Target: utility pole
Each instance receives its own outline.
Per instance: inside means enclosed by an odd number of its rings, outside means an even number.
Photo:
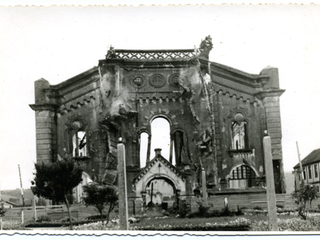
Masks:
[[[18,163],[19,175],[20,181],[21,193],[23,208],[25,205],[24,199],[24,195],[22,183],[21,173],[20,166]]]
[[[21,173],[20,166],[18,163],[19,176],[20,180],[21,194],[23,207],[21,213],[21,223],[24,224],[24,206],[25,208],[24,196],[22,182]]]
[[[303,169],[301,160],[300,155],[299,148],[297,140],[296,142],[297,150],[299,163],[300,167],[301,179],[301,184],[299,183],[300,185],[302,184],[303,186],[304,182]],[[300,186],[299,187],[300,190]]]

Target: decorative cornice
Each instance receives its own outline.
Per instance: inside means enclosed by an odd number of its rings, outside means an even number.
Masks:
[[[234,98],[240,101],[253,103],[257,101],[254,101],[254,95],[250,95],[249,93],[245,93],[245,94],[251,96],[249,97],[245,97],[240,94],[235,94],[237,93],[232,94],[231,95],[229,91],[222,89],[220,89],[215,92],[219,95],[227,95],[231,98]]]
[[[49,103],[46,103],[42,104],[31,104],[29,105],[32,110],[37,111],[42,111],[46,110],[55,111],[57,107],[57,105],[55,104]]]
[[[88,105],[91,101],[95,101],[95,97],[93,96],[86,96],[82,98],[77,99],[79,100],[77,101],[73,101],[73,103],[65,104],[64,103],[59,106],[59,113],[63,114],[66,113],[70,112],[76,109],[80,108],[85,105]]]
[[[172,59],[191,58],[197,55],[194,49],[185,49],[163,50],[135,50],[115,49],[111,48],[108,52],[106,56],[106,59],[117,59],[138,60],[151,60],[168,59]]]
[[[266,97],[279,97],[286,91],[282,89],[270,89],[268,90],[264,90],[260,92],[255,94],[254,96],[255,96],[260,99],[264,99]]]

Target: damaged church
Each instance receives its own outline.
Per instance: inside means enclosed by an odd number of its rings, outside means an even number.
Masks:
[[[263,137],[266,130],[270,136],[272,143],[272,152],[276,194],[285,192],[284,184],[281,137],[280,96],[285,91],[279,88],[278,68],[266,67],[258,74],[251,74],[217,63],[209,61],[209,54],[213,47],[210,35],[201,42],[199,49],[149,50],[127,50],[110,48],[105,58],[99,61],[99,65],[56,85],[52,85],[45,79],[35,80],[35,103],[29,106],[35,111],[36,125],[37,162],[48,162],[70,157],[81,164],[84,170],[86,181],[99,181],[113,185],[117,185],[117,145],[120,137],[125,146],[128,198],[130,206],[134,205],[134,211],[151,203],[169,207],[179,199],[190,199],[198,194],[203,194],[201,185],[205,184],[208,197],[220,194],[249,194],[257,192],[265,192],[265,177],[263,143]]]

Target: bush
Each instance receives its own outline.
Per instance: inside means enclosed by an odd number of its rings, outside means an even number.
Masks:
[[[295,201],[295,202],[298,206],[298,213],[300,217],[304,220],[306,220],[307,216],[307,214],[308,204],[311,208],[311,204],[314,199],[317,198],[317,194],[316,189],[312,186],[314,185],[305,185],[302,183],[299,190],[297,190],[292,193],[292,197]]]
[[[263,210],[263,208],[259,206],[255,206],[254,208],[253,206],[253,210]]]
[[[111,186],[96,182],[92,182],[87,185],[83,186],[83,188],[85,196],[83,197],[84,203],[85,201],[86,206],[91,205],[95,206],[97,210],[98,210],[101,217],[100,219],[102,219],[104,215],[108,224],[110,214],[115,207],[118,202],[118,195],[117,190],[115,186]],[[108,208],[106,215],[102,214],[105,207],[109,207]]]
[[[106,218],[107,217],[104,213],[103,215],[93,215],[86,218],[88,220],[101,220]]]
[[[3,217],[5,215],[6,209],[5,210],[3,202],[0,206],[0,217]]]
[[[190,206],[187,202],[186,200],[180,200],[179,209],[179,216],[183,218],[187,216],[190,212]]]

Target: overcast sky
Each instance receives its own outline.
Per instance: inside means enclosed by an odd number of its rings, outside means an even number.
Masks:
[[[319,60],[320,52],[320,5],[262,5],[250,6],[224,5],[220,6],[152,7],[20,7],[11,8],[0,7],[0,114],[1,118],[0,131],[0,180],[2,189],[19,188],[18,164],[20,164],[24,189],[29,187],[36,158],[35,129],[35,120],[34,111],[27,105],[34,103],[34,81],[44,77],[52,84],[56,84],[98,65],[98,59],[103,59],[110,45],[123,49],[178,49],[198,47],[204,36],[211,35],[214,47],[210,55],[210,61],[221,63],[246,72],[257,74],[265,67],[272,66],[279,68],[280,87],[287,91],[281,96],[282,140],[284,165],[285,171],[292,171],[292,167],[298,163],[296,143],[298,140],[302,159],[314,149],[320,148],[320,131],[318,124],[320,117],[320,85],[318,81],[320,74]]]

